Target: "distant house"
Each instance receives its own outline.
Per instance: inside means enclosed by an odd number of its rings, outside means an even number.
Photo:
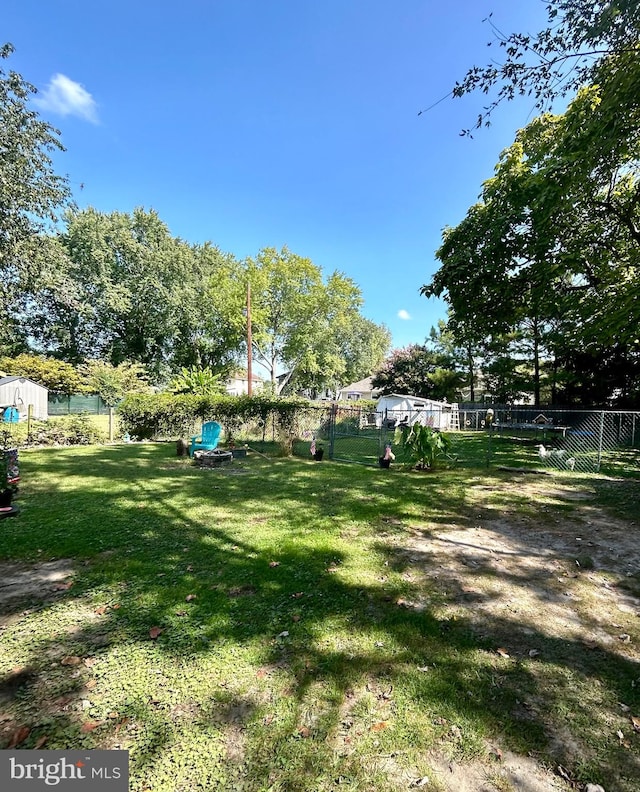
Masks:
[[[14,407],[19,411],[20,421],[27,418],[29,405],[33,405],[32,416],[37,419],[46,420],[48,416],[48,388],[26,378],[18,376],[5,376],[0,379],[0,415],[9,407]]]
[[[363,399],[376,399],[379,394],[379,390],[373,389],[371,382],[372,378],[371,376],[341,388],[338,392],[337,397],[338,401],[357,401]]]
[[[248,377],[246,371],[235,371],[229,378],[226,383],[225,388],[228,395],[248,395]],[[264,380],[256,374],[252,374],[252,392],[255,393],[261,390],[264,385]]]

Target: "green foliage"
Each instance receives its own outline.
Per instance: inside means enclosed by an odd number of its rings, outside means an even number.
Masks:
[[[46,421],[33,420],[29,426],[26,421],[15,424],[4,425],[0,433],[3,444],[7,447],[13,446],[26,447],[35,445],[52,446],[83,445],[102,444],[107,440],[107,433],[86,413],[50,418]]]
[[[182,437],[192,435],[201,422],[215,419],[224,426],[227,436],[235,437],[241,425],[253,423],[266,430],[267,425],[273,425],[279,441],[290,453],[292,441],[301,433],[301,428],[310,415],[318,415],[318,409],[305,400],[295,398],[289,399],[259,395],[255,396],[246,396],[174,394],[134,394],[127,397],[117,406],[122,430],[141,439],[160,437]]]
[[[430,427],[415,423],[414,425],[396,430],[396,435],[401,443],[405,459],[409,460],[411,464],[421,470],[434,470],[439,462],[446,458],[450,449],[450,440],[447,434],[435,430]]]
[[[531,96],[538,111],[548,110],[556,98],[569,95],[585,84],[598,83],[603,64],[637,52],[640,35],[640,7],[636,0],[547,0],[548,27],[533,35],[528,32],[505,34],[492,22],[490,13],[488,21],[501,55],[483,67],[473,66],[453,88],[452,95],[458,97],[477,91],[496,98],[486,103],[476,122],[475,129],[490,125],[490,117],[497,106],[518,96]],[[637,84],[634,73],[623,74],[620,92],[616,99],[619,119],[624,123]]]
[[[51,391],[71,395],[75,393],[87,392],[83,378],[76,368],[70,364],[53,358],[37,355],[24,353],[13,357],[6,357],[0,358],[0,369],[9,375],[15,375],[25,377],[47,388]]]
[[[455,402],[458,393],[464,382],[464,378],[456,369],[455,361],[449,356],[429,348],[425,345],[414,344],[401,349],[395,349],[372,378],[372,387],[384,394],[396,393],[413,395],[440,400],[446,399]]]
[[[636,329],[640,320],[637,271],[640,264],[640,169],[640,101],[629,107],[630,123],[617,121],[615,102],[620,65],[607,71],[603,62],[601,84],[582,89],[562,116],[543,115],[518,132],[515,143],[503,152],[493,177],[485,182],[479,203],[471,207],[458,227],[446,229],[437,255],[442,264],[430,283],[421,288],[424,295],[443,297],[451,306],[450,328],[460,344],[470,342],[489,361],[512,357],[515,379],[500,390],[521,392],[523,373],[538,404],[544,389],[558,402],[588,404],[611,402],[628,408],[637,404],[632,383],[640,369],[640,342]],[[575,365],[576,356],[585,353],[601,369],[609,359],[626,358],[627,376],[617,367],[619,376],[600,379],[609,389],[588,387],[589,368]],[[640,80],[640,58],[626,54],[627,73],[633,71]],[[571,389],[565,389],[567,369],[580,379]]]
[[[220,374],[216,374],[210,369],[203,369],[193,366],[190,368],[182,368],[178,375],[173,378],[169,386],[170,393],[179,394],[190,394],[204,396],[223,393],[225,387]]]
[[[40,119],[30,105],[30,98],[37,90],[17,72],[0,70],[0,272],[0,353],[13,354],[27,348],[27,330],[23,320],[29,305],[29,296],[39,278],[38,234],[57,219],[59,210],[69,202],[70,192],[66,179],[55,174],[52,164],[52,155],[64,149],[59,140],[59,131]],[[13,52],[12,44],[0,46],[0,60],[7,60]]]
[[[147,381],[145,367],[138,363],[124,362],[116,366],[101,360],[91,360],[82,366],[81,370],[85,378],[87,392],[100,395],[104,402],[111,407],[117,405],[128,393],[146,392],[150,389]]]

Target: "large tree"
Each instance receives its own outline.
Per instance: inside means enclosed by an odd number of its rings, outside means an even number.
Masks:
[[[372,387],[384,394],[394,393],[407,394],[440,400],[456,401],[461,388],[464,383],[464,375],[456,368],[452,358],[441,350],[434,349],[432,344],[419,345],[413,344],[403,348],[393,350],[372,378]]]
[[[631,121],[621,120],[617,127],[620,138],[604,132],[616,123],[610,87],[618,77],[602,63],[602,84],[582,89],[563,115],[544,114],[518,132],[515,143],[502,154],[494,176],[484,184],[480,202],[470,209],[461,224],[444,232],[442,245],[436,254],[442,265],[431,281],[422,288],[423,294],[443,296],[451,306],[456,328],[471,328],[495,350],[498,339],[510,339],[508,351],[515,359],[529,364],[536,403],[540,402],[544,379],[559,400],[563,393],[559,362],[566,362],[575,348],[592,350],[596,358],[614,343],[625,350],[631,363],[638,353],[637,325],[640,318],[638,267],[640,260],[639,104],[632,108]]]
[[[59,131],[40,119],[37,113],[29,107],[29,99],[36,91],[35,87],[26,81],[17,72],[0,70],[0,351],[12,353],[28,348],[28,340],[23,321],[29,294],[37,283],[40,274],[38,264],[41,259],[37,254],[40,242],[39,235],[58,219],[60,210],[71,201],[67,179],[56,174],[53,167],[52,154],[64,150],[59,138]],[[13,52],[12,45],[6,44],[0,48],[0,59],[7,60]]]
[[[142,363],[156,379],[170,370],[173,341],[176,333],[177,311],[192,253],[190,246],[173,237],[155,212],[138,208],[131,214],[116,212],[105,214],[90,208],[68,216],[66,231],[59,238],[70,264],[66,274],[70,284],[73,301],[58,291],[58,316],[65,333],[57,353],[70,360],[102,359],[116,366],[125,361]]]

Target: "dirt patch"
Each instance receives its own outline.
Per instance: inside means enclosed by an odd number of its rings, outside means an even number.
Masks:
[[[68,559],[60,559],[36,564],[13,563],[7,562],[0,563],[0,614],[8,614],[11,610],[15,610],[15,605],[22,600],[42,600],[63,592],[62,584],[68,582],[74,571],[74,566],[72,561]],[[56,589],[57,583],[61,588]]]
[[[415,601],[398,600],[399,606],[429,611],[438,619],[465,623],[503,663],[530,663],[560,654],[601,649],[625,662],[640,663],[640,545],[636,523],[614,518],[598,505],[592,491],[541,477],[517,480],[517,492],[504,494],[504,488],[477,487],[468,493],[473,508],[458,522],[411,525],[406,532],[385,533],[394,567],[416,588]],[[490,792],[506,790],[545,792],[573,789],[564,780],[531,757],[518,756],[501,749],[499,761],[451,762],[444,754],[429,757],[438,784],[452,792]],[[519,704],[523,725],[532,719],[545,726],[549,742],[547,751],[555,766],[579,761],[587,747],[584,742],[577,744],[569,733],[562,735],[556,718],[547,733],[547,699],[523,696]],[[615,735],[615,712],[602,707],[601,724]],[[434,594],[418,595],[421,579]],[[528,665],[532,676],[538,674],[534,665]]]

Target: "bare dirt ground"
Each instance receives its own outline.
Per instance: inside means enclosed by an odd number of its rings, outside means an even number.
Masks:
[[[633,581],[640,571],[640,497],[638,503],[638,523],[613,518],[596,503],[594,493],[547,477],[523,477],[517,481],[517,498],[524,498],[532,507],[524,510],[494,501],[495,488],[476,488],[474,496],[478,509],[474,525],[436,523],[410,527],[411,539],[391,539],[407,580],[430,579],[447,597],[447,603],[434,608],[434,602],[406,602],[407,607],[428,608],[441,618],[465,619],[479,636],[491,635],[497,655],[517,662],[542,655],[541,637],[582,646],[585,652],[601,648],[639,663],[640,683],[640,652],[628,624],[640,626],[640,598],[637,583],[625,586],[625,580]],[[575,789],[604,792],[600,785],[571,785],[533,759],[501,750],[499,771],[480,762],[456,763],[435,754],[431,762],[441,785],[451,792],[555,792]],[[567,732],[563,737],[562,754],[580,759],[580,748]],[[640,761],[636,762],[640,790]],[[640,496],[640,485],[633,491]]]
[[[63,582],[71,575],[74,570],[73,562],[68,559],[57,559],[34,564],[27,564],[4,562],[0,564],[0,624],[3,624],[3,616],[8,604],[14,601],[35,599],[40,600],[49,598],[60,591],[64,591]]]

